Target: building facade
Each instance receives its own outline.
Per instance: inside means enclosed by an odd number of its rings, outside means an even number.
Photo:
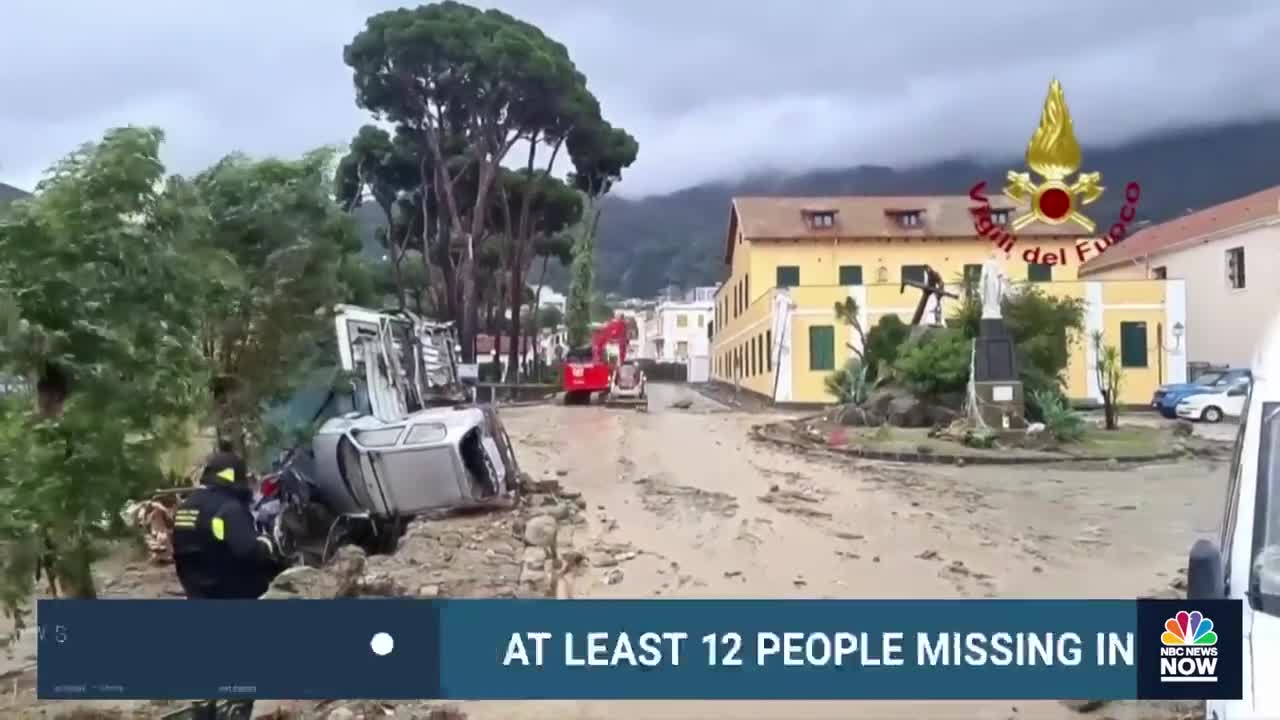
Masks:
[[[708,327],[713,317],[713,303],[663,302],[655,310],[655,327],[649,340],[653,349],[653,359],[659,362],[672,362],[687,363],[690,357],[709,353]]]
[[[858,303],[862,328],[871,329],[882,315],[895,314],[909,323],[921,294],[902,281],[922,281],[925,264],[940,272],[950,291],[960,294],[965,277],[977,277],[985,260],[993,255],[993,241],[976,234],[968,196],[904,197],[735,198],[729,215],[725,260],[730,272],[714,299],[711,376],[718,381],[735,382],[776,402],[831,403],[836,400],[824,390],[824,378],[850,358],[860,338],[834,316],[833,304],[851,297]],[[1079,259],[1093,240],[1063,233],[1061,228],[1034,224],[1019,231],[1013,252],[994,254],[1012,283],[1037,283],[1051,295],[1081,298],[1086,303],[1086,332],[1075,341],[1066,375],[1068,397],[1078,401],[1100,401],[1090,332],[1102,331],[1105,344],[1119,346],[1127,366],[1121,402],[1146,404],[1159,383],[1182,381],[1187,365],[1179,347],[1154,345],[1163,328],[1185,323],[1185,290],[1180,280],[1083,281],[1078,279]],[[990,216],[996,224],[1008,223],[1014,208],[993,205]],[[952,312],[931,302],[924,319],[936,321]]]
[[[1263,280],[1268,268],[1280,268],[1280,185],[1163,223],[1146,228],[1083,266],[1080,273],[1088,280],[1182,279],[1187,291],[1187,317],[1184,343],[1190,363],[1220,366],[1249,367],[1255,344],[1280,307],[1280,285]]]
[[[695,358],[710,360],[710,333],[714,315],[714,304],[715,288],[695,288],[682,300],[666,300],[659,302],[649,316],[650,322],[646,323],[646,343],[648,356],[659,362],[672,362],[688,364]]]

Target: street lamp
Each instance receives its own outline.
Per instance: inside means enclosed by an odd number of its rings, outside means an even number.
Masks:
[[[1185,330],[1183,323],[1179,322],[1175,322],[1171,329],[1171,333],[1175,341],[1173,348],[1165,347],[1162,339],[1161,343],[1162,349],[1166,352],[1173,354],[1178,354],[1181,348],[1182,340]]]

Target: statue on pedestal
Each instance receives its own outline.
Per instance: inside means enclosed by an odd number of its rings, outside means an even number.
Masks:
[[[979,288],[982,305],[982,320],[1002,319],[1001,304],[1004,294],[1005,277],[997,261],[993,257],[987,259],[982,266]]]

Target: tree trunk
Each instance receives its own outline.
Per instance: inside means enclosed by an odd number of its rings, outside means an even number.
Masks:
[[[521,338],[522,332],[521,311],[523,303],[523,289],[524,285],[523,268],[523,254],[518,247],[512,256],[512,266],[510,276],[509,301],[511,308],[511,346],[508,353],[508,382],[519,383],[521,362],[523,358]]]
[[[73,540],[71,546],[54,560],[54,570],[61,597],[73,599],[98,599],[92,573],[92,565],[95,555],[91,538],[81,534]],[[51,543],[46,545],[46,549],[50,548]]]
[[[537,344],[540,339],[541,326],[540,309],[540,299],[544,284],[549,260],[548,256],[543,256],[541,268],[538,281],[534,295],[531,320],[532,324],[531,334],[535,342],[533,368],[536,376],[541,382],[541,367],[543,359],[540,345]]]
[[[1113,430],[1117,429],[1117,415],[1112,391],[1103,391],[1104,411],[1104,425],[1106,430]]]
[[[468,263],[464,263],[464,275],[462,279],[462,298],[461,309],[463,317],[461,336],[463,344],[463,361],[471,364],[476,361],[475,345],[479,320],[479,303],[478,286],[475,280],[474,273]]]
[[[392,279],[396,295],[398,309],[402,310],[406,309],[405,289],[401,269],[401,261],[404,253],[399,249],[404,246],[397,242],[394,234],[396,229],[393,222],[393,215],[389,207],[383,207],[386,220],[386,237],[387,247],[390,259]],[[406,239],[413,223],[408,223],[405,231]]]

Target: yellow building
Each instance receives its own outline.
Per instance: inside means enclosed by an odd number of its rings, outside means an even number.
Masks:
[[[853,354],[846,344],[859,342],[854,333],[834,316],[833,304],[848,297],[857,301],[862,326],[869,330],[884,314],[896,314],[909,323],[921,293],[901,285],[904,278],[922,281],[925,264],[939,272],[951,291],[958,292],[965,276],[977,276],[995,248],[992,240],[977,234],[969,196],[865,197],[741,197],[733,199],[726,236],[725,261],[730,273],[716,294],[712,344],[712,379],[734,383],[779,403],[818,404],[835,402],[824,388],[824,378]],[[1011,252],[995,254],[1012,282],[1035,282],[1052,295],[1082,298],[1086,304],[1086,332],[1076,339],[1066,376],[1068,397],[1081,402],[1100,402],[1091,333],[1101,329],[1104,343],[1119,347],[1126,368],[1120,402],[1146,406],[1158,384],[1185,381],[1186,361],[1167,328],[1185,324],[1185,289],[1181,280],[1077,280],[1078,265],[1096,255],[1092,240],[1063,232],[1070,227],[1033,224],[1017,232]],[[994,225],[1004,226],[1016,212],[1009,202],[993,195],[989,212]],[[931,306],[921,323],[937,318]],[[944,299],[943,318],[952,314]]]

